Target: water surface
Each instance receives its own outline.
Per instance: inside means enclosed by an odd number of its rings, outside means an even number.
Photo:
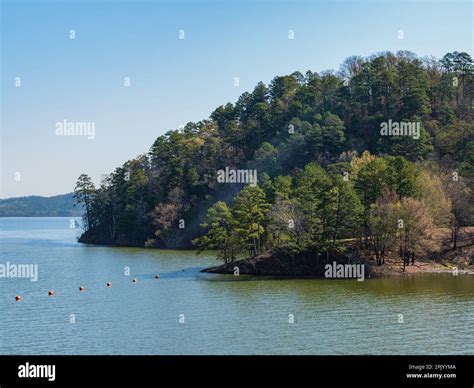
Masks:
[[[474,354],[474,276],[454,276],[449,274],[419,275],[408,278],[370,279],[365,281],[309,279],[281,280],[199,273],[200,269],[217,263],[212,255],[198,255],[191,251],[170,251],[92,246],[76,243],[80,229],[70,229],[69,218],[0,218],[0,263],[38,263],[39,277],[37,283],[26,279],[0,278],[0,354]],[[22,295],[22,301],[15,303],[14,296]],[[131,276],[125,276],[125,266],[130,268]],[[54,290],[55,297],[47,296],[48,290]],[[86,287],[85,292],[78,292],[80,284]],[[106,282],[112,282],[112,288],[106,288]],[[160,273],[159,281],[153,277]]]

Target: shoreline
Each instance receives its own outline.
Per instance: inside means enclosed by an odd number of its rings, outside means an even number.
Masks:
[[[265,252],[255,257],[237,260],[231,263],[206,268],[200,271],[204,273],[231,274],[262,276],[271,276],[291,278],[307,277],[314,278],[332,278],[325,276],[325,266],[334,262],[338,265],[363,265],[364,271],[364,278],[374,278],[404,276],[431,273],[462,275],[474,275],[474,227],[464,228],[462,237],[456,249],[449,248],[446,230],[439,230],[435,237],[439,244],[436,249],[424,251],[422,257],[416,258],[415,263],[406,266],[404,272],[402,261],[395,252],[388,252],[383,265],[377,265],[369,250],[362,250],[355,246],[347,246],[347,253],[326,254],[326,257],[318,257],[310,252],[302,253],[295,257],[275,252]]]
[[[474,227],[464,227],[460,237],[457,249],[450,248],[449,235],[449,230],[445,228],[436,229],[433,233],[433,241],[437,243],[435,248],[421,252],[413,264],[407,265],[404,272],[402,262],[396,252],[387,252],[385,259],[385,263],[380,266],[376,264],[369,249],[349,243],[344,246],[344,253],[337,253],[327,254],[327,257],[317,257],[311,252],[301,253],[293,258],[283,253],[264,252],[255,257],[236,260],[232,263],[209,266],[199,271],[203,273],[226,274],[234,274],[237,267],[240,275],[262,276],[292,278],[326,278],[324,265],[333,263],[346,265],[351,264],[364,265],[364,278],[372,278],[389,277],[428,273],[453,273],[457,267],[457,274],[474,275]],[[78,242],[86,245],[154,250],[172,250],[195,251],[195,248],[172,247],[166,248],[146,247],[135,245],[106,244],[89,241],[85,241],[82,235]]]
[[[375,265],[364,263],[369,270],[364,279],[374,279],[388,277],[406,277],[415,275],[436,274],[450,274],[454,276],[463,275],[474,275],[474,265],[464,268],[458,268],[453,264],[429,262],[425,260],[419,260],[413,265],[407,266],[403,272],[400,261],[396,266],[390,264],[379,267]],[[281,271],[273,272],[269,271],[265,272],[258,269],[258,265],[254,258],[238,260],[233,263],[229,263],[211,267],[204,268],[199,272],[206,273],[228,275],[234,275],[237,267],[240,275],[271,277],[278,277],[291,279],[306,278],[331,280],[333,278],[327,278],[322,274],[310,273],[304,274],[282,273]],[[255,269],[255,271],[247,270],[250,263]]]
[[[450,274],[454,276],[463,275],[474,275],[474,265],[462,268],[457,268],[454,264],[428,262],[424,260],[419,260],[413,265],[407,266],[404,272],[402,269],[402,265],[399,263],[395,266],[385,264],[385,268],[370,264],[367,267],[369,270],[364,279],[372,279],[390,277],[406,277],[415,275],[434,274]],[[237,267],[239,270],[239,275],[270,277],[278,277],[292,279],[304,278],[323,279],[333,280],[321,274],[297,274],[277,272],[264,272],[257,270],[249,272],[247,268],[249,263],[254,263],[252,264],[255,268],[259,267],[254,258],[237,260],[236,262],[205,268],[200,271],[202,273],[234,275]],[[345,279],[355,279],[354,277]]]

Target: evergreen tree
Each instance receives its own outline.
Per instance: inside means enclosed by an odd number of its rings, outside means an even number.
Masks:
[[[83,223],[85,231],[87,231],[95,226],[96,221],[94,216],[97,212],[94,208],[94,201],[96,193],[95,187],[90,177],[86,174],[81,174],[78,179],[74,191],[74,197],[77,204],[83,204],[85,211],[83,218]]]
[[[258,186],[245,186],[242,190],[234,199],[232,206],[232,213],[235,218],[235,231],[242,246],[250,255],[254,256],[260,253],[262,248],[262,241],[265,231],[264,222],[266,214],[270,207],[266,199],[264,191]]]
[[[198,253],[199,253],[205,250],[219,250],[219,257],[223,259],[225,263],[233,262],[239,251],[239,247],[237,243],[236,236],[234,232],[235,228],[235,223],[232,214],[230,210],[225,202],[219,201],[209,208],[205,221],[201,226],[208,229],[206,234],[193,240],[193,244],[199,247]]]

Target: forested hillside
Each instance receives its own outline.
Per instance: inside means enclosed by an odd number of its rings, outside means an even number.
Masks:
[[[15,198],[0,199],[0,217],[77,217],[81,217],[83,214],[82,206],[76,206],[72,192],[67,194],[59,195],[50,197],[34,196],[19,197]]]
[[[85,206],[83,242],[154,247],[217,249],[226,263],[240,256],[253,256],[264,250],[284,249],[295,253],[307,250],[326,252],[337,247],[337,241],[351,238],[370,239],[377,260],[382,262],[386,250],[397,239],[403,257],[409,259],[418,245],[433,227],[451,227],[454,245],[460,226],[473,224],[474,132],[474,64],[468,53],[447,53],[442,59],[420,58],[409,52],[386,53],[365,58],[353,56],[345,60],[338,71],[295,73],[274,78],[268,86],[260,82],[252,92],[244,92],[236,102],[217,107],[209,118],[159,136],[148,152],[121,165],[96,188],[86,174],[80,176],[75,191],[77,200]]]

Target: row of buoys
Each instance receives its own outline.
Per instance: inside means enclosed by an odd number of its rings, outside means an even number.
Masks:
[[[16,295],[15,297],[15,301],[21,301],[22,299],[23,298],[19,295]],[[48,296],[54,296],[55,292],[51,290],[51,291],[48,292]],[[80,286],[79,289],[80,292],[85,291],[85,287],[84,286]],[[106,285],[108,288],[112,287],[112,282],[107,282]],[[133,283],[137,283],[138,281],[139,280],[135,278],[131,280]],[[156,274],[155,279],[160,279],[160,276]]]

